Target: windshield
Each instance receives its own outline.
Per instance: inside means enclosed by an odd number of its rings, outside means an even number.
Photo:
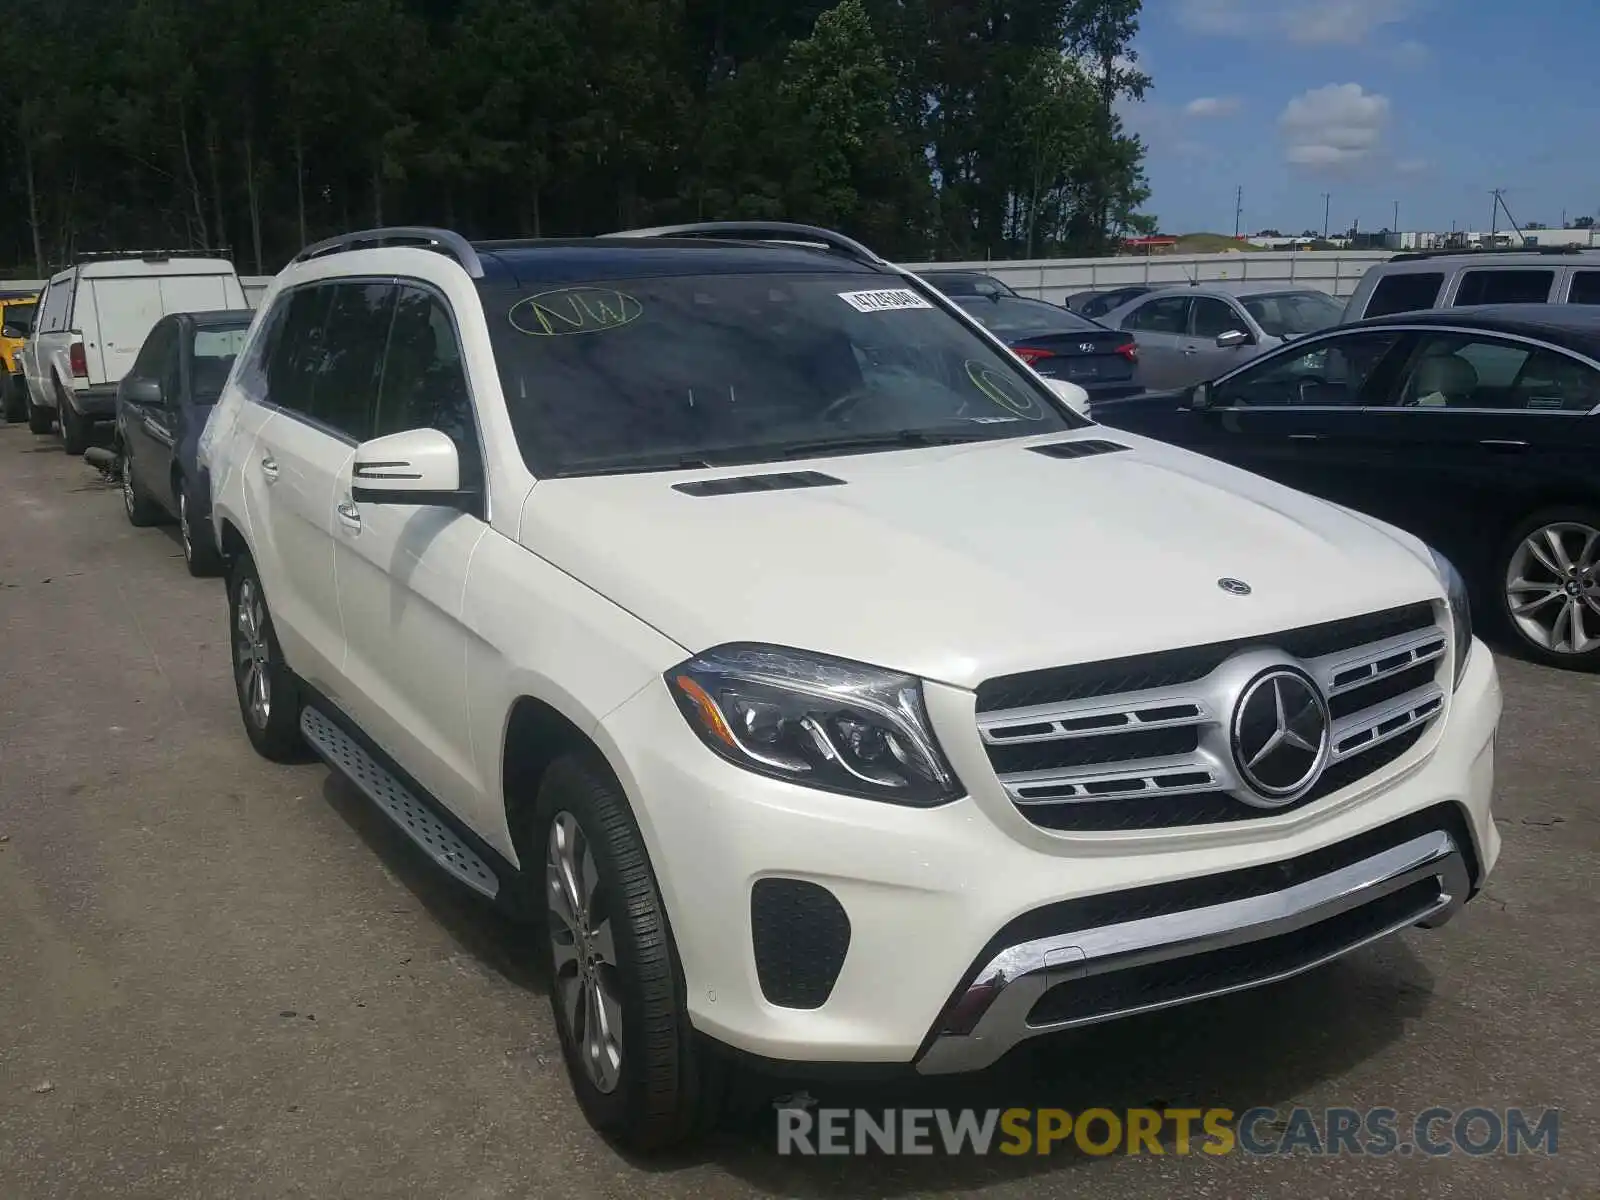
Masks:
[[[247,322],[235,327],[218,328],[214,327],[197,329],[194,335],[191,364],[191,393],[194,404],[213,404],[219,398],[237,355],[242,347],[249,326]]]
[[[986,295],[1015,296],[1014,290],[995,277],[979,273],[956,273],[928,272],[922,277],[948,297],[962,297]]]
[[[26,334],[31,333],[32,325],[36,304],[32,302],[25,303],[8,303],[0,308],[0,321],[4,324],[18,327]]]
[[[1297,337],[1320,331],[1340,323],[1344,307],[1324,292],[1305,291],[1239,297],[1245,308],[1267,335],[1277,337]]]
[[[1071,311],[1036,301],[1000,298],[996,300],[958,300],[971,315],[992,332],[1009,341],[1017,338],[1050,334],[1107,332],[1107,327]]]
[[[1075,428],[1085,423],[972,330],[901,281],[878,273],[831,272],[811,274],[728,274],[602,281],[539,291],[484,288],[484,300],[504,393],[519,446],[535,475],[550,476],[757,462],[937,442],[995,439]]]

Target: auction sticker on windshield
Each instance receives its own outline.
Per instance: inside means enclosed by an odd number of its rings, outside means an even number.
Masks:
[[[886,290],[858,291],[839,294],[841,298],[861,313],[870,313],[909,309],[930,309],[934,306],[914,291],[909,289],[888,289]]]

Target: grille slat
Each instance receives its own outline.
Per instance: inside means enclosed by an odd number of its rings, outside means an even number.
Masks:
[[[991,764],[1015,804],[1033,823],[1058,830],[1109,831],[1223,823],[1273,815],[1314,802],[1391,764],[1417,744],[1444,707],[1448,641],[1431,604],[1422,603],[1274,635],[1066,668],[1054,668],[987,682],[978,688],[978,725]],[[1328,761],[1316,786],[1290,803],[1270,808],[1244,783],[1228,744],[1234,705],[1241,687],[1261,670],[1286,663],[1304,668],[1327,698],[1331,727]],[[997,705],[999,697],[1023,703]]]

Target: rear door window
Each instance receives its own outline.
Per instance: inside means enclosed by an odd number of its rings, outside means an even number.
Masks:
[[[1186,334],[1190,300],[1187,296],[1155,298],[1136,309],[1123,322],[1124,328],[1144,332],[1181,336]]]
[[[1385,275],[1380,278],[1361,316],[1372,317],[1430,309],[1435,306],[1444,280],[1443,273],[1425,272],[1398,272]]]
[[[1580,304],[1600,304],[1600,270],[1576,271],[1572,277],[1569,292],[1569,303]]]
[[[1423,337],[1411,361],[1400,394],[1401,406],[1425,408],[1587,412],[1600,404],[1600,371],[1553,348],[1484,336],[1442,333]]]
[[[1548,303],[1556,272],[1548,269],[1474,269],[1462,272],[1453,305],[1458,306],[1521,303]]]

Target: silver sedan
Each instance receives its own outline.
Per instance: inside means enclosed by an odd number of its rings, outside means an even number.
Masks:
[[[1268,284],[1205,284],[1161,289],[1133,299],[1100,318],[1101,323],[1132,334],[1138,347],[1142,383],[1150,390],[1176,389],[1214,378],[1267,350],[1339,323],[1343,306],[1333,297],[1321,291]]]

